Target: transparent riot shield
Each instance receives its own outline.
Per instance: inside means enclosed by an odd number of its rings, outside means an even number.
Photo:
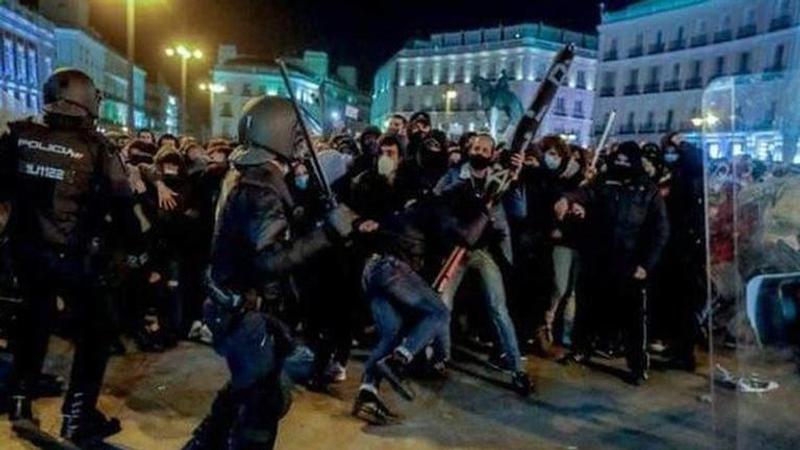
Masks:
[[[800,72],[771,72],[763,74],[722,78],[714,81],[704,92],[702,116],[693,121],[703,129],[700,137],[704,158],[707,266],[707,303],[700,320],[708,345],[710,366],[712,413],[717,448],[796,448],[800,440],[800,377],[798,362],[800,339],[800,162],[798,143],[800,129]]]

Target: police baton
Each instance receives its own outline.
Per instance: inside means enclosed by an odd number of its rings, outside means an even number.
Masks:
[[[296,99],[291,83],[285,62],[282,58],[278,58],[275,62],[279,65],[280,72],[287,90],[289,99],[292,104],[294,110],[301,128],[302,134],[309,153],[309,158],[312,164],[313,171],[322,190],[322,194],[325,201],[330,209],[335,208],[338,204],[336,197],[330,185],[318,159],[304,119],[302,111]]]

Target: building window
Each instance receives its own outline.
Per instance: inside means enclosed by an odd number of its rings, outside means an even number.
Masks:
[[[38,85],[38,74],[37,53],[35,49],[32,48],[28,50],[28,72],[29,80],[32,85]]]
[[[750,52],[744,52],[740,54],[739,65],[739,69],[738,74],[746,74],[750,72],[750,62],[751,56]]]
[[[241,95],[245,97],[251,97],[252,95],[251,86],[249,83],[245,83],[242,87],[242,93]]]
[[[702,74],[702,61],[698,60],[694,62],[694,66],[693,77],[696,78],[701,78]]]
[[[783,62],[784,58],[785,48],[784,44],[779,44],[775,49],[773,60],[773,65],[772,69],[778,71],[783,69]]]
[[[27,75],[26,52],[25,48],[20,42],[17,45],[17,80],[24,82],[27,80]]]
[[[576,100],[574,104],[574,107],[573,116],[577,118],[585,118],[584,114],[583,101],[581,100]]]
[[[586,89],[587,85],[586,80],[586,72],[583,70],[578,70],[577,73],[576,87],[580,89]]]
[[[731,16],[729,15],[725,15],[721,21],[719,31],[725,31],[730,30],[731,26]]]
[[[639,74],[639,70],[637,69],[631,69],[629,73],[629,85],[634,86],[636,86],[638,83]]]
[[[681,65],[680,63],[675,63],[673,66],[673,75],[672,79],[676,81],[680,79]]]
[[[715,76],[718,77],[724,76],[725,72],[725,56],[721,56],[716,59],[716,67]]]
[[[751,8],[746,11],[745,18],[745,25],[749,26],[756,25],[757,20],[756,17],[756,10],[753,8]]]
[[[4,63],[5,75],[9,77],[13,77],[14,73],[14,65],[13,44],[7,35],[4,39]]]
[[[554,114],[559,115],[566,115],[566,103],[564,98],[559,96],[556,100],[556,102],[554,110]]]

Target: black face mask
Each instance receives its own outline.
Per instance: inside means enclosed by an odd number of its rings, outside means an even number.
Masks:
[[[476,170],[481,170],[485,169],[491,165],[491,159],[482,155],[478,154],[470,154],[469,159],[470,165]]]

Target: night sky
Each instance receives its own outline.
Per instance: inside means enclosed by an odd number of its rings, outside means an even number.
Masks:
[[[190,69],[190,87],[207,78],[219,43],[235,43],[241,52],[270,58],[279,54],[298,55],[305,49],[323,50],[330,54],[334,66],[341,64],[355,65],[359,71],[359,82],[362,88],[369,92],[374,70],[413,37],[426,37],[429,33],[538,21],[579,31],[594,31],[599,19],[599,0],[394,0],[368,0],[369,5],[361,5],[354,1],[316,0],[137,0],[136,61],[147,69],[152,81],[159,71],[175,89],[179,89],[179,64],[164,57],[164,48],[179,42],[192,43],[209,55],[203,63],[193,63]],[[108,41],[124,54],[125,48],[125,0],[90,0],[92,11],[91,25]],[[634,0],[605,0],[608,9],[618,9]],[[205,96],[197,92],[190,98],[192,106],[203,107]]]

